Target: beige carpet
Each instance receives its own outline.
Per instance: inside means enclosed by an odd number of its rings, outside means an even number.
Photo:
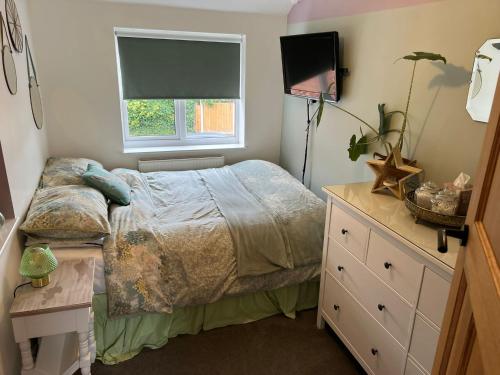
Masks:
[[[279,315],[253,323],[227,327],[206,331],[194,336],[186,335],[171,339],[166,346],[157,350],[145,350],[133,359],[114,366],[106,366],[97,361],[92,367],[92,375],[107,374],[111,375],[148,374],[189,375],[266,375],[270,374],[303,375],[340,375],[365,374],[361,368],[340,341],[330,329],[317,330],[315,326],[316,309],[299,313],[295,321]]]

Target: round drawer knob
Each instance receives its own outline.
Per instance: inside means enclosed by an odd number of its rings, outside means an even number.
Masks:
[[[374,348],[372,348],[371,351],[372,355],[376,356],[378,354],[378,350]]]
[[[337,267],[337,268],[339,272],[343,271],[344,269],[344,267],[340,265]]]
[[[379,305],[377,306],[379,311],[383,311],[385,309],[385,305],[381,304],[377,304]]]
[[[344,235],[348,233],[348,230],[346,229],[342,229],[341,231],[342,235]]]
[[[333,306],[335,311],[338,311],[340,308],[340,306],[336,304]]]
[[[387,270],[388,269],[392,267],[392,264],[389,262],[384,262],[384,266]]]

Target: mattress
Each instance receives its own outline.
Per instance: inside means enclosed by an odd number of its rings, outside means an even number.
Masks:
[[[268,289],[267,286],[271,285],[273,289],[301,283],[307,281],[318,279],[320,272],[320,265],[312,265],[310,266],[302,267],[292,270],[284,270],[265,275],[254,277],[254,282],[261,287],[256,289],[264,290]],[[102,294],[106,293],[106,285],[104,273],[104,264],[102,247],[93,246],[93,247],[57,248],[51,250],[59,261],[69,259],[73,259],[85,257],[93,257],[95,260],[94,285],[94,294]],[[227,295],[229,296],[242,294],[237,285],[229,289]]]
[[[52,250],[56,258],[59,262],[64,260],[81,258],[86,257],[93,257],[95,260],[94,283],[94,294],[102,294],[106,292],[104,270],[104,262],[103,258],[102,247],[98,246],[93,246],[91,247],[58,248]]]

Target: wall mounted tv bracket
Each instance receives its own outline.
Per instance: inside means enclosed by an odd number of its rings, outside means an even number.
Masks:
[[[348,68],[344,67],[343,67],[339,69],[340,74],[344,77],[346,77],[350,75],[350,72]]]

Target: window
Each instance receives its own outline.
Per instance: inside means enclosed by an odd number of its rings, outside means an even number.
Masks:
[[[125,152],[134,152],[206,148],[232,148],[244,146],[244,73],[245,37],[240,35],[121,29],[115,29],[124,148]]]

